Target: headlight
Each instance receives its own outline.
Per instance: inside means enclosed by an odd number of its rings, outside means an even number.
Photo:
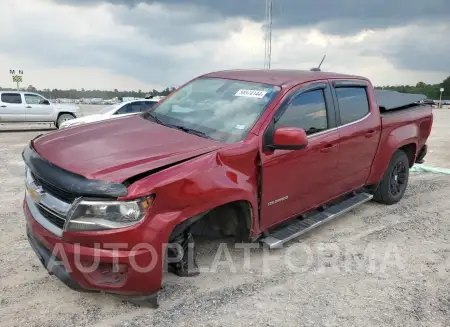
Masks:
[[[66,230],[88,231],[121,228],[131,226],[141,221],[144,217],[150,208],[154,199],[154,195],[147,197],[132,201],[100,201],[82,200],[75,206],[70,216]]]

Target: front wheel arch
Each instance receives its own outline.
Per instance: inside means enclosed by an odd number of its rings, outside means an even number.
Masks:
[[[208,227],[210,232],[213,230],[217,232],[222,232],[225,236],[229,236],[233,235],[238,242],[249,240],[252,228],[253,216],[252,205],[247,201],[241,200],[227,203],[198,214],[183,221],[176,226],[175,227],[170,235],[169,242],[188,228],[193,229],[193,235],[201,235],[208,232]]]

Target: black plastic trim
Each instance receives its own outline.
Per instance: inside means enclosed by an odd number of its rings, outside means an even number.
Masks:
[[[363,81],[351,80],[341,80],[339,81],[333,81],[332,84],[335,88],[344,87],[368,87],[368,83]]]
[[[120,183],[105,181],[90,179],[85,178],[85,177],[66,170],[51,163],[40,156],[32,147],[31,143],[23,150],[22,157],[26,164],[30,169],[32,173],[58,189],[65,192],[70,193],[76,196],[84,196],[106,198],[115,198],[125,196],[128,194],[127,188],[124,184]]]
[[[296,146],[292,145],[267,145],[267,149],[268,148],[272,150],[278,150],[276,149],[283,150],[301,150],[306,148],[306,145],[300,145]]]

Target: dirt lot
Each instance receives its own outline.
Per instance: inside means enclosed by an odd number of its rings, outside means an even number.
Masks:
[[[226,263],[226,251],[214,260],[218,244],[199,244],[199,262],[202,267],[218,268],[191,279],[181,279],[171,275],[165,275],[165,287],[160,293],[160,308],[156,310],[139,308],[110,295],[78,293],[70,290],[55,278],[46,273],[28,244],[24,233],[25,225],[21,205],[24,190],[21,151],[27,142],[42,131],[23,131],[21,126],[0,126],[0,200],[0,326],[248,326],[447,326],[450,319],[450,182],[450,176],[434,174],[414,173],[404,199],[398,204],[390,207],[371,203],[367,204],[289,244],[282,249],[267,251],[261,248],[250,251],[251,264],[247,267],[243,250],[228,244],[233,267]],[[426,164],[450,169],[450,110],[435,110],[435,125],[429,142],[430,150]],[[85,107],[84,112],[89,113],[99,109]]]

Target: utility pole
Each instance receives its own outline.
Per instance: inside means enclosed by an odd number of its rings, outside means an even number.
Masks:
[[[272,0],[266,0],[265,19],[265,49],[264,68],[266,69],[270,69],[271,67],[271,52],[272,44],[271,46],[272,36]]]

